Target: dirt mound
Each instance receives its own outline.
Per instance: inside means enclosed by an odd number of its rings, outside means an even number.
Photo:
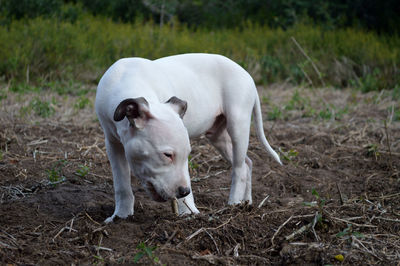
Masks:
[[[0,136],[0,261],[5,264],[131,264],[135,262],[173,265],[224,264],[319,264],[399,264],[400,236],[400,179],[399,175],[400,155],[400,123],[388,119],[386,110],[392,103],[391,98],[382,96],[378,105],[368,100],[375,95],[357,95],[359,104],[355,105],[351,102],[354,92],[321,90],[316,93],[307,89],[260,89],[261,97],[277,98],[274,105],[283,107],[293,102],[293,97],[298,91],[315,112],[313,116],[303,107],[291,111],[284,119],[264,122],[269,142],[279,151],[285,166],[280,166],[263,150],[252,131],[248,155],[253,161],[253,205],[227,206],[230,183],[230,167],[203,137],[193,141],[190,168],[195,201],[202,214],[195,216],[177,217],[172,214],[169,203],[162,204],[151,201],[134,178],[131,183],[135,193],[135,216],[107,225],[102,223],[113,211],[113,190],[110,168],[105,153],[103,135],[98,123],[88,117],[89,112],[81,112],[83,125],[74,121],[60,122],[56,119],[31,121],[15,119],[10,106],[2,106]],[[338,108],[350,107],[339,117],[329,117],[324,113],[318,114],[318,110],[326,110],[326,104],[320,97],[330,100]],[[272,105],[263,104],[264,117],[274,110]]]

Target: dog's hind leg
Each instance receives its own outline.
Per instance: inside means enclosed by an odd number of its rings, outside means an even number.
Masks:
[[[248,143],[248,138],[249,132],[242,132],[241,141],[236,141],[233,146],[232,139],[227,128],[227,121],[224,115],[217,116],[217,118],[213,126],[206,134],[206,136],[211,143],[232,166],[232,184],[228,204],[238,204],[246,201],[252,204],[251,187],[251,180],[252,162],[248,156],[246,155]],[[241,156],[235,155],[235,151],[241,153]]]

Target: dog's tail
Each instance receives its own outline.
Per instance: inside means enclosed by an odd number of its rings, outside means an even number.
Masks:
[[[278,163],[282,165],[282,163],[279,156],[272,148],[268,142],[266,138],[264,133],[262,116],[260,102],[259,97],[257,91],[256,94],[257,95],[253,109],[253,114],[255,122],[256,131],[259,141],[263,144],[266,149],[273,157]]]

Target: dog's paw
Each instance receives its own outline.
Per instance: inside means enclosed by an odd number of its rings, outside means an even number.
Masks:
[[[250,199],[246,199],[244,200],[237,200],[233,201],[232,199],[232,201],[230,200],[228,201],[228,205],[234,206],[239,205],[252,205],[252,200]]]
[[[228,201],[228,205],[238,205],[242,203],[242,201],[237,199],[229,199]]]
[[[104,222],[105,224],[109,224],[114,222],[114,217],[116,216],[112,215],[114,216],[111,216],[104,220]]]
[[[126,220],[130,218],[133,218],[133,215],[128,215],[124,217],[120,217],[119,215],[113,214],[113,215],[104,220],[105,225],[106,224],[109,224],[114,223],[120,220]]]

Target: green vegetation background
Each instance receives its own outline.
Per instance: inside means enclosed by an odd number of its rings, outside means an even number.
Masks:
[[[258,83],[287,82],[315,87],[330,86],[341,87],[356,87],[364,91],[387,89],[400,90],[400,71],[399,4],[395,1],[304,1],[275,1],[239,0],[235,1],[209,0],[188,1],[184,0],[117,0],[113,1],[97,0],[20,0],[0,0],[0,78],[9,85],[11,91],[50,89],[73,93],[77,83],[96,83],[107,68],[119,58],[137,56],[152,59],[174,54],[192,52],[202,52],[223,54],[233,59],[249,71]]]

